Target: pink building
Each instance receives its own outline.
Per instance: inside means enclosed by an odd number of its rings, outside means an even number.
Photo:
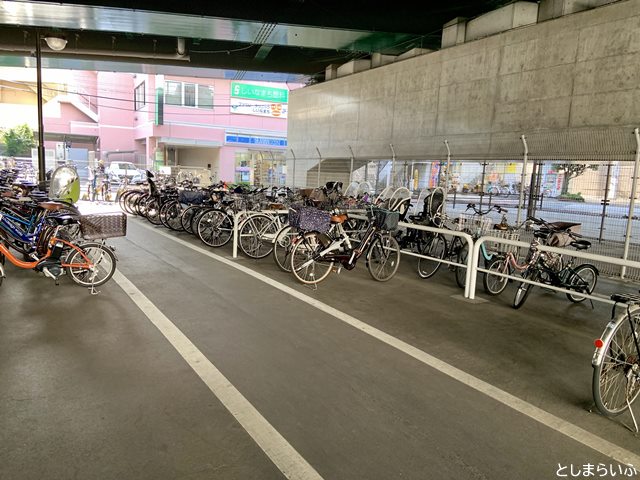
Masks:
[[[45,143],[47,149],[55,149],[57,160],[70,159],[80,163],[102,159],[107,164],[112,161],[130,161],[143,168],[156,168],[162,166],[180,166],[207,169],[215,180],[275,185],[283,184],[286,173],[285,152],[287,148],[287,106],[289,90],[303,86],[261,82],[237,82],[229,80],[158,75],[99,72],[75,72],[69,78],[66,90],[47,102],[44,108]]]

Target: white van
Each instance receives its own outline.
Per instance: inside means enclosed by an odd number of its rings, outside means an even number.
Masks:
[[[144,174],[145,172],[137,168],[133,163],[129,162],[111,162],[105,170],[105,172],[111,176],[112,180],[122,180],[126,177],[131,181],[140,180],[145,178]]]

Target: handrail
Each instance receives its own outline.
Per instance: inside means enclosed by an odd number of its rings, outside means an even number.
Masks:
[[[478,271],[487,272],[487,270],[478,267],[481,246],[487,242],[492,242],[519,247],[530,248],[530,243],[521,241],[489,236],[482,236],[474,242],[472,256],[472,267],[470,287],[470,299],[474,299],[477,280]],[[565,248],[561,248],[544,245],[538,245],[538,250],[570,256],[583,259],[640,269],[640,262],[621,259],[588,253],[580,251],[571,251]],[[574,291],[564,289],[530,281],[513,275],[497,274],[499,276],[504,276],[519,281],[536,285],[540,285],[550,289],[583,296],[607,303],[612,303],[600,297],[584,294],[579,294]]]

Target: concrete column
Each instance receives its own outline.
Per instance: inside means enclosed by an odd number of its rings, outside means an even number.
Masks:
[[[464,43],[466,32],[466,25],[467,19],[463,17],[457,17],[446,23],[443,27],[441,45],[442,49]]]

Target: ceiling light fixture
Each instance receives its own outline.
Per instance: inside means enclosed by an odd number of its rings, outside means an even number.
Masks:
[[[64,50],[67,44],[67,40],[63,35],[50,34],[43,37],[49,48],[55,51],[60,51]]]

